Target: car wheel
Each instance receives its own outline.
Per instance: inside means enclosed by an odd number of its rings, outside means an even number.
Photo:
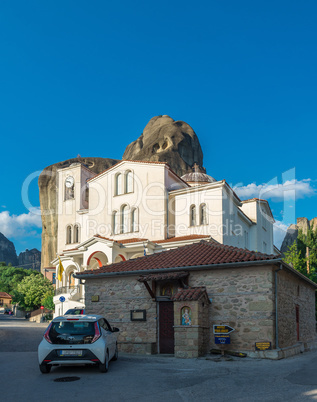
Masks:
[[[108,372],[109,360],[109,355],[107,350],[105,358],[105,362],[104,363],[100,363],[99,366],[99,370],[104,373]]]
[[[112,359],[114,361],[116,361],[118,358],[118,346],[116,343],[116,347],[114,355]]]
[[[39,366],[41,373],[46,374],[50,372],[51,370],[51,365],[45,364],[40,364]]]

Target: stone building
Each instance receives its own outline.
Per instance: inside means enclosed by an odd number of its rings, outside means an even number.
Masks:
[[[74,277],[85,285],[86,312],[105,315],[111,323],[120,329],[118,343],[121,351],[133,353],[169,353],[182,358],[202,356],[212,348],[227,348],[254,356],[279,358],[294,354],[313,345],[316,336],[315,317],[315,298],[316,284],[283,262],[279,256],[266,254],[221,244],[211,240],[204,241],[146,256],[79,272]],[[234,328],[233,332],[217,341],[230,337],[230,344],[222,345],[216,344],[216,338],[213,332],[214,326]]]

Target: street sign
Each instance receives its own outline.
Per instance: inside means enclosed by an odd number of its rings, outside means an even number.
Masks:
[[[228,325],[213,325],[213,333],[216,335],[226,334],[230,334],[231,332],[235,331],[235,329]]]
[[[65,303],[65,299],[66,300],[64,296],[60,296],[59,299],[59,301],[63,303],[64,301]]]
[[[44,306],[41,306],[40,309],[43,310],[44,308]]]
[[[215,335],[215,344],[230,344],[230,335]]]

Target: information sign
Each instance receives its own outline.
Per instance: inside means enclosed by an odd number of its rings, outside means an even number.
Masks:
[[[229,334],[234,331],[235,331],[235,329],[228,325],[213,325],[213,333],[216,335],[225,334]]]
[[[215,344],[230,344],[230,335],[215,335]]]
[[[255,350],[260,351],[269,350],[273,349],[272,348],[271,342],[256,342],[255,345]]]

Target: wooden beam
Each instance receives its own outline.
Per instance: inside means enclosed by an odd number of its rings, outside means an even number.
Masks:
[[[153,299],[155,299],[155,296],[152,290],[146,281],[143,282],[147,290],[152,298]]]

